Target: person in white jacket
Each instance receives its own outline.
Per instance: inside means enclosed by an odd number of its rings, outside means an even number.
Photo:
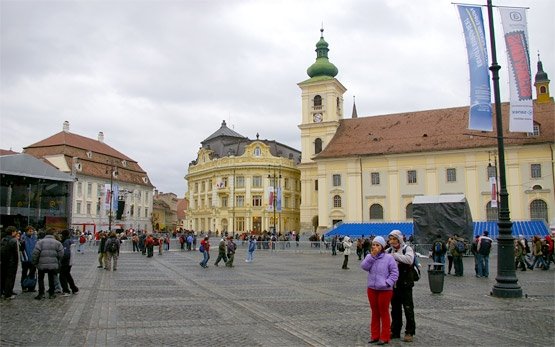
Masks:
[[[348,266],[348,259],[351,252],[352,243],[349,237],[347,236],[345,236],[342,242],[344,247],[344,259],[342,267],[342,269],[349,269]]]

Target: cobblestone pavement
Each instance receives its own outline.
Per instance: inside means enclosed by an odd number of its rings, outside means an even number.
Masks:
[[[117,271],[111,272],[97,268],[96,252],[92,248],[78,255],[72,273],[80,289],[79,295],[38,301],[32,299],[36,293],[20,293],[15,300],[1,300],[1,346],[367,346],[370,315],[365,291],[366,273],[360,270],[356,256],[350,256],[350,270],[340,270],[343,257],[315,252],[276,252],[256,250],[254,263],[245,263],[245,252],[241,248],[236,256],[234,268],[213,266],[217,253],[213,251],[207,270],[200,267],[201,254],[197,251],[185,252],[175,250],[149,258],[137,253],[121,253]],[[549,346],[555,339],[555,270],[516,272],[525,297],[519,299],[501,299],[488,295],[495,282],[496,257],[491,258],[489,279],[479,279],[474,276],[473,258],[465,258],[465,277],[446,276],[443,294],[430,293],[426,271],[414,289],[414,295],[417,332],[412,345],[393,339],[390,346],[524,346]],[[424,269],[428,260],[422,259]]]

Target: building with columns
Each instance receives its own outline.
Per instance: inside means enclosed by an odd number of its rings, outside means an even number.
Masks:
[[[224,120],[220,128],[202,142],[196,159],[189,164],[188,172],[185,177],[188,187],[186,195],[188,206],[184,228],[200,232],[212,231],[219,234],[223,232],[236,233],[252,232],[259,233],[275,231],[279,233],[299,230],[300,186],[300,172],[297,166],[301,156],[299,151],[273,140],[262,140],[258,138],[251,140],[229,128]]]
[[[305,232],[314,230],[314,220],[320,233],[340,222],[385,222],[412,221],[412,201],[415,196],[426,195],[464,194],[469,204],[474,221],[497,220],[497,208],[493,202],[490,177],[498,177],[496,132],[483,132],[468,129],[468,106],[393,114],[359,117],[355,105],[350,118],[344,116],[343,96],[347,88],[337,79],[338,69],[328,60],[329,47],[323,36],[323,28],[316,46],[316,62],[306,70],[310,78],[298,84],[302,92],[301,125],[301,162],[299,166],[301,177],[300,231]],[[539,60],[535,82],[537,98],[534,102],[534,133],[512,133],[508,131],[508,103],[502,103],[507,183],[511,220],[528,220],[539,219],[555,224],[554,170],[555,110],[553,98],[549,94],[549,80]]]
[[[65,121],[62,131],[38,142],[24,148],[24,153],[43,159],[63,172],[69,173],[76,178],[71,190],[71,216],[70,227],[78,231],[93,232],[100,230],[130,229],[152,231],[153,186],[146,172],[139,166],[138,162],[121,153],[104,142],[104,134],[100,131],[97,139],[92,139],[70,132],[69,127],[69,122]]]

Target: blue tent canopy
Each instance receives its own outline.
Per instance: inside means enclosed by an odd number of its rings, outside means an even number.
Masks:
[[[325,233],[325,237],[332,237],[336,235],[354,237],[354,238],[373,235],[376,236],[387,236],[391,231],[396,229],[401,231],[406,237],[410,237],[413,233],[413,222],[392,222],[390,223],[341,223],[337,224],[331,229]],[[512,235],[515,237],[522,235],[528,239],[535,235],[543,237],[549,234],[549,227],[544,221],[538,220],[532,221],[513,221],[512,230]],[[473,235],[481,235],[484,230],[488,231],[490,236],[494,239],[498,238],[499,229],[496,221],[482,221],[478,222],[474,222],[474,231]]]

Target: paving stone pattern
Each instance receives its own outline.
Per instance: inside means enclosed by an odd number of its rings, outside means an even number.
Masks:
[[[256,250],[254,263],[246,263],[243,249],[236,254],[234,268],[213,265],[218,252],[213,252],[207,270],[198,266],[202,256],[198,251],[181,251],[177,249],[148,259],[139,253],[123,252],[119,259],[117,272],[97,268],[97,254],[91,246],[82,254],[78,254],[72,273],[80,290],[78,295],[38,301],[32,299],[37,293],[20,293],[15,300],[1,300],[0,305],[1,346],[368,346],[370,312],[365,292],[366,273],[359,268],[356,256],[350,256],[350,270],[341,270],[342,255],[334,256],[320,252]],[[474,276],[473,258],[464,258],[465,277],[446,276],[443,293],[434,295],[430,292],[426,270],[414,289],[414,295],[417,332],[412,345],[393,339],[390,346],[549,346],[555,341],[555,270],[516,272],[525,297],[519,299],[501,299],[488,295],[495,283],[496,259],[493,255],[490,265],[490,278],[480,279]],[[427,259],[422,259],[423,269],[427,269]]]

